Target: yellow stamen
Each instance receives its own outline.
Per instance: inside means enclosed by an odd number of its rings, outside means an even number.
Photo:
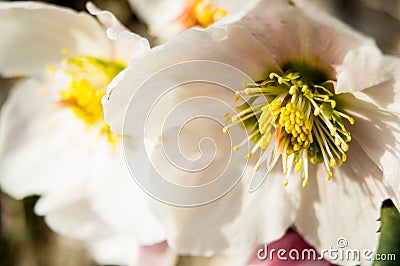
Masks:
[[[100,135],[105,135],[111,144],[115,144],[118,138],[118,136],[110,131],[109,126],[105,124],[103,114],[101,100],[105,93],[105,90],[111,79],[123,69],[123,65],[115,62],[111,62],[96,58],[87,56],[77,56],[79,57],[69,58],[65,61],[64,70],[71,78],[69,86],[60,92],[60,104],[63,106],[69,107],[77,117],[83,121],[88,127],[98,125],[100,126],[99,131]]]
[[[198,26],[206,28],[223,17],[229,13],[225,10],[220,8],[208,0],[187,0],[187,6],[184,12],[178,17],[176,21],[184,27],[189,28],[194,26]]]
[[[300,175],[303,179],[302,187],[306,187],[309,183],[308,166],[308,161],[315,164],[323,164],[328,173],[327,179],[331,180],[333,176],[332,168],[339,167],[346,159],[346,153],[349,148],[348,144],[351,140],[351,136],[342,118],[347,119],[350,124],[354,124],[354,119],[336,109],[339,105],[336,101],[334,87],[335,83],[330,81],[323,82],[318,85],[308,81],[309,76],[303,78],[301,74],[289,68],[283,75],[272,72],[263,80],[251,83],[245,83],[246,89],[236,92],[236,97],[249,100],[237,108],[239,112],[232,117],[233,124],[224,127],[224,133],[233,125],[243,123],[245,128],[252,131],[252,140],[257,144],[245,158],[249,158],[259,147],[263,151],[267,150],[273,139],[277,145],[275,151],[280,153],[282,161],[282,171],[286,178],[283,186],[288,185],[288,177],[292,174],[293,166],[295,174],[303,170]],[[260,96],[269,101],[259,102]],[[258,168],[264,160],[256,164]],[[310,74],[307,68],[306,75]],[[243,141],[239,146],[244,145]],[[272,133],[274,128],[276,132]]]

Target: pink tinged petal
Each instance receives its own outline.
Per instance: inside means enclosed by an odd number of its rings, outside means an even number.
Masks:
[[[93,239],[86,241],[85,240],[86,244],[91,252],[93,257],[96,262],[102,265],[125,265],[140,266],[140,264],[135,264],[138,258],[139,254],[139,250],[140,246],[135,240],[124,235],[118,235],[116,232],[110,235],[105,237]]]
[[[167,242],[163,242],[150,246],[141,246],[139,250],[139,256],[137,261],[137,265],[151,265],[168,266],[172,266],[176,265],[178,258],[177,254],[174,253],[168,246]]]
[[[328,247],[340,248],[338,241],[343,238],[347,241],[345,251],[356,249],[360,251],[362,255],[365,250],[375,251],[378,244],[379,236],[377,232],[379,225],[380,207],[383,200],[392,197],[398,197],[386,185],[381,171],[378,167],[367,155],[360,146],[357,140],[353,139],[347,155],[348,159],[341,167],[334,169],[332,181],[326,181],[327,174],[325,169],[319,165],[312,168],[310,172],[310,184],[303,190],[302,201],[297,220],[294,224],[296,229],[304,238],[310,244],[328,260],[345,265],[352,265],[360,263],[357,259],[342,257],[335,257],[327,252]],[[360,255],[361,264],[369,263],[367,258]]]
[[[33,76],[31,75],[43,76],[47,65],[60,63],[63,57],[62,51],[68,48],[70,55],[77,55],[82,54],[106,58],[112,57],[111,44],[104,31],[94,18],[87,14],[74,11],[67,8],[62,8],[51,5],[31,2],[11,3],[0,2],[0,31],[3,33],[0,38],[0,73],[4,76],[8,77],[17,76]]]
[[[184,30],[183,25],[173,24],[179,16],[184,13],[185,9],[187,5],[187,0],[167,0],[169,1],[161,0],[129,0],[129,2],[140,18],[148,25],[150,33],[156,36],[163,41],[169,39],[174,36],[181,31]]]
[[[163,69],[178,63],[194,60],[211,60],[228,64],[241,70],[252,78],[257,79],[261,79],[267,70],[275,70],[279,71],[279,67],[271,56],[260,43],[255,40],[247,31],[240,27],[214,27],[205,31],[193,29],[186,31],[167,43],[151,50],[146,56],[140,57],[132,61],[129,67],[118,76],[116,81],[108,87],[107,94],[103,99],[103,103],[106,122],[111,125],[112,130],[118,132],[122,132],[123,120],[130,98],[145,80]]]
[[[226,256],[222,255],[218,255],[210,257],[196,256],[184,256],[180,257],[178,266],[179,265],[202,266],[228,266],[226,265],[233,266],[244,266],[250,256],[249,252],[244,253]]]
[[[318,64],[327,69],[333,78],[335,77],[335,66],[340,65],[343,59],[350,50],[355,50],[364,45],[374,45],[373,41],[356,32],[341,22],[321,12],[305,2],[295,1],[276,1],[272,3],[268,1],[262,1],[237,23],[248,29],[273,55],[280,64],[284,63],[290,59],[313,61]]]
[[[260,246],[256,253],[252,257],[246,265],[247,266],[277,266],[281,265],[302,266],[310,265],[319,266],[328,266],[332,264],[325,260],[312,259],[308,259],[308,254],[316,254],[316,259],[320,256],[315,249],[306,242],[304,240],[300,235],[293,231],[289,231],[280,239],[272,243],[265,245]],[[280,257],[278,257],[278,252],[280,249],[285,250],[284,255],[280,254]],[[303,259],[302,254],[306,254]]]
[[[124,62],[128,63],[131,59],[145,52],[150,49],[150,45],[148,41],[144,38],[132,32],[119,22],[118,20],[111,12],[102,10],[100,9],[91,2],[87,2],[86,6],[89,12],[97,17],[102,25],[106,29],[108,37],[113,40],[113,52],[114,54],[113,59]]]
[[[227,13],[230,14],[240,12],[249,8],[249,6],[254,6],[260,0],[211,0],[212,3],[221,8],[229,12]]]

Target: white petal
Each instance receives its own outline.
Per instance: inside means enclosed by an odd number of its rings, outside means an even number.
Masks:
[[[60,181],[66,189],[79,186],[87,181],[84,180],[88,174],[88,167],[80,167],[88,155],[88,151],[77,147],[86,140],[80,139],[87,131],[83,123],[75,117],[71,110],[56,106],[59,98],[58,91],[46,90],[49,84],[33,80],[23,81],[16,87],[3,107],[1,114],[0,154],[1,174],[0,181],[3,189],[14,197],[19,198],[34,194],[41,194],[45,192],[60,188]],[[62,82],[57,84],[62,87]]]
[[[258,38],[273,55],[280,64],[284,64],[288,60],[297,59],[315,63],[320,65],[325,68],[334,79],[335,76],[335,67],[340,64],[347,52],[363,45],[373,45],[372,40],[363,36],[350,28],[341,22],[321,12],[305,2],[299,1],[275,1],[273,4],[267,1],[260,1],[258,5],[239,21],[238,24],[242,25],[248,29],[256,38]]]
[[[161,70],[178,63],[196,60],[211,60],[228,64],[239,69],[254,79],[259,79],[268,69],[275,70],[280,69],[273,59],[260,43],[255,40],[246,30],[238,27],[222,28],[210,28],[206,31],[200,31],[195,29],[189,30],[162,46],[154,48],[144,56],[133,60],[129,67],[122,74],[117,77],[118,81],[109,86],[107,95],[103,99],[106,122],[111,125],[113,131],[122,132],[123,122],[123,118],[131,97],[145,80]]]
[[[124,160],[122,149],[122,139],[115,148],[108,142],[106,137],[99,135],[99,128],[88,129],[84,123],[68,108],[58,106],[59,92],[63,87],[63,81],[59,80],[53,84],[42,83],[35,80],[29,80],[21,83],[12,94],[4,106],[1,114],[0,163],[0,182],[3,190],[17,198],[21,198],[34,194],[56,197],[60,195],[67,195],[63,198],[58,198],[61,202],[53,200],[55,206],[66,204],[77,197],[89,197],[93,210],[98,212],[100,217],[113,226],[115,230],[136,239],[143,244],[151,244],[164,240],[164,235],[158,223],[149,211],[147,207],[148,196],[138,187],[131,177]],[[40,91],[47,87],[46,94],[40,95]]]
[[[104,221],[108,222],[116,231],[136,239],[140,244],[149,245],[163,241],[165,238],[163,231],[160,225],[156,220],[153,214],[150,213],[148,204],[149,202],[149,197],[135,182],[131,176],[124,160],[121,142],[114,152],[113,156],[105,156],[103,162],[108,165],[105,167],[95,167],[92,171],[95,177],[92,181],[88,192],[92,207]],[[93,161],[93,165],[99,164],[100,160]]]
[[[71,195],[75,192],[70,190],[66,195],[62,195],[54,193],[51,197],[44,196],[40,198],[35,207],[35,213],[39,215],[44,215],[45,220],[50,228],[59,234],[81,240],[88,246],[95,260],[102,264],[134,265],[132,263],[138,259],[138,253],[139,245],[135,239],[119,234],[116,232],[98,216],[98,214],[91,209],[90,200],[86,198],[71,199]]]
[[[154,210],[158,215],[160,221],[164,226],[168,235],[167,239],[171,247],[181,253],[185,254],[209,256],[218,253],[231,255],[238,254],[251,250],[262,243],[271,242],[282,237],[293,222],[297,213],[300,200],[298,190],[302,188],[299,183],[300,179],[294,180],[286,188],[282,186],[284,180],[278,168],[275,174],[271,174],[259,189],[251,195],[248,191],[250,175],[245,175],[235,188],[217,201],[198,207],[185,208],[173,207],[156,202],[154,204]]]
[[[107,31],[108,37],[114,40],[113,47],[114,59],[119,61],[126,62],[126,63],[136,56],[141,54],[150,49],[150,45],[147,40],[125,28],[111,12],[101,10],[95,6],[92,2],[88,2],[86,6],[89,12],[93,15],[95,15],[106,29]]]
[[[362,148],[373,161],[376,164],[381,168],[386,179],[392,186],[395,191],[400,191],[400,180],[398,173],[400,170],[400,119],[398,113],[394,112],[390,112],[391,106],[397,103],[390,103],[388,106],[385,100],[385,95],[390,94],[398,95],[398,91],[394,85],[390,82],[388,84],[384,84],[368,89],[367,94],[359,93],[354,94],[356,97],[346,94],[342,95],[340,101],[342,101],[346,109],[352,116],[355,120],[355,125],[349,128],[353,139],[357,140]],[[383,110],[369,101],[367,96],[371,91],[376,95],[380,105],[386,105],[389,111]],[[377,94],[382,94],[383,98],[383,102],[379,102],[379,98]],[[395,96],[392,99],[393,101],[399,97]],[[350,149],[352,149],[352,145],[350,142]]]
[[[386,56],[383,56],[379,49],[373,46],[364,46],[354,51],[349,51],[344,58],[342,64],[337,67],[338,76],[337,77],[337,86],[336,91],[339,93],[357,91],[379,85],[382,85],[386,82],[395,82],[395,80],[399,75],[400,60]],[[376,97],[377,100],[382,97]]]
[[[58,107],[59,95],[57,89],[62,89],[62,82],[55,82],[56,89],[47,91],[46,95],[40,95],[41,89],[48,85],[34,80],[30,80],[23,83],[17,88],[5,105],[2,113],[1,138],[1,185],[4,190],[15,197],[20,198],[33,194],[48,194],[52,195],[67,194],[70,198],[84,196],[90,197],[92,206],[106,221],[118,231],[135,238],[148,245],[164,239],[160,227],[146,207],[146,195],[136,185],[132,179],[126,167],[120,144],[116,151],[103,136],[99,136],[99,129],[88,130],[82,121],[75,116],[70,109]],[[72,199],[65,198],[64,204]],[[25,167],[17,167],[20,163]]]
[[[101,220],[99,216],[91,209],[89,201],[87,198],[82,198],[74,200],[69,199],[69,202],[65,202],[66,195],[53,195],[49,197],[44,196],[40,198],[35,207],[35,212],[36,214],[45,216],[45,220],[52,230],[62,235],[71,237],[82,240],[90,239],[109,235],[113,232],[111,228]]]
[[[111,44],[103,30],[94,18],[84,13],[79,13],[70,9],[58,7],[51,5],[29,2],[16,3],[2,2],[0,5],[0,31],[3,33],[0,38],[0,72],[7,77],[20,75],[43,75],[46,65],[53,64],[58,64],[63,57],[62,50],[65,48],[69,49],[71,55],[85,54],[105,58],[111,58]]]
[[[383,56],[380,61],[378,66],[379,68],[376,73],[372,72],[368,75],[365,74],[362,80],[350,80],[354,83],[349,87],[356,87],[363,90],[352,92],[356,97],[367,102],[372,102],[377,105],[380,109],[400,113],[400,59],[387,56]],[[372,86],[364,85],[361,86],[357,85],[359,83],[361,84],[365,81],[375,85]]]
[[[375,253],[379,238],[377,231],[379,227],[380,207],[383,200],[394,195],[387,192],[382,173],[373,161],[372,162],[354,139],[348,154],[348,159],[341,167],[334,169],[332,181],[326,181],[326,171],[322,165],[313,166],[309,185],[303,190],[301,207],[295,224],[296,228],[306,241],[316,248],[320,253],[325,249],[333,248],[340,249],[339,239],[344,238],[347,242],[345,249],[358,249],[361,253],[368,249]],[[325,258],[336,263],[347,265],[355,265],[360,263],[341,257],[336,262],[334,257],[329,258],[329,253],[325,253]],[[361,256],[362,264],[366,263],[366,259]]]

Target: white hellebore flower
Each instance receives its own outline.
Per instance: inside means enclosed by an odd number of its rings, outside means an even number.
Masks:
[[[257,5],[239,20],[231,24],[212,26],[205,30],[192,29],[132,62],[125,72],[115,79],[116,87],[103,99],[106,120],[117,133],[122,130],[124,117],[131,94],[141,95],[140,85],[147,79],[161,70],[172,65],[193,60],[210,60],[225,63],[240,70],[256,81],[234,89],[239,102],[218,93],[207,84],[192,84],[173,90],[172,102],[158,101],[163,112],[155,113],[153,117],[161,117],[187,99],[208,95],[239,107],[231,116],[232,124],[223,129],[227,132],[240,128],[236,124],[244,123],[250,135],[244,142],[254,143],[248,157],[261,153],[261,159],[250,160],[256,170],[247,171],[236,187],[225,196],[204,206],[180,208],[156,203],[155,210],[166,229],[170,245],[180,251],[194,254],[237,253],[280,238],[291,225],[319,252],[330,247],[338,248],[337,239],[345,238],[348,249],[375,250],[379,236],[377,232],[380,206],[383,199],[391,197],[399,207],[400,140],[399,121],[400,59],[382,55],[372,40],[356,32],[340,22],[299,1],[260,1]],[[156,127],[143,136],[135,135],[136,139],[145,138],[152,163],[174,180],[180,178],[192,185],[189,173],[175,171],[162,156],[164,147],[168,147],[171,135],[166,134],[157,140],[160,130]],[[199,140],[201,136],[213,137],[218,148],[215,162],[221,163],[220,157],[230,149],[228,136],[220,137],[221,127],[212,123],[208,126],[204,123],[185,137]],[[240,175],[240,165],[246,161],[240,157],[226,169],[233,178]],[[198,147],[184,138],[179,148],[190,155],[198,153]],[[255,177],[269,175],[255,192],[249,194],[249,185],[254,190],[261,182],[251,183],[254,171]],[[218,177],[220,168],[213,172],[208,169],[199,173],[202,178]],[[190,104],[191,109],[213,109],[212,103],[202,105]],[[138,120],[126,120],[125,129],[138,127]],[[166,82],[180,78],[181,72],[165,78]],[[343,260],[336,263],[355,265],[354,261]],[[235,80],[237,76],[224,76],[226,81]],[[221,111],[214,119],[223,117]],[[142,93],[151,95],[151,90]],[[150,116],[146,123],[152,123]],[[235,148],[239,153],[244,149]],[[334,260],[325,253],[327,259]]]
[[[250,1],[240,0],[149,0],[130,0],[129,2],[138,15],[149,27],[150,34],[156,37],[160,43],[172,38],[181,32],[192,27],[206,28],[230,13],[234,14],[239,13],[256,1],[252,0]]]
[[[148,210],[146,195],[139,189],[130,176],[124,161],[120,136],[110,132],[109,127],[105,124],[100,100],[112,78],[123,69],[130,59],[147,51],[150,47],[146,40],[126,30],[111,13],[99,10],[90,3],[87,8],[101,21],[102,25],[92,16],[65,8],[30,2],[4,3],[0,4],[0,27],[2,34],[0,42],[0,73],[5,77],[21,77],[1,111],[0,156],[0,180],[2,189],[18,200],[30,195],[41,195],[34,212],[44,216],[49,226],[58,233],[85,241],[92,250],[96,259],[101,263],[130,265],[135,264],[139,256],[140,244],[151,245],[164,241],[164,235],[159,224]],[[167,265],[172,264],[176,257],[169,252]]]

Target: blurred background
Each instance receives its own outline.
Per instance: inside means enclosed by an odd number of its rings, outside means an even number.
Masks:
[[[0,265],[37,266],[51,266],[55,265],[72,266],[88,266],[95,265],[85,248],[77,241],[60,236],[49,230],[41,217],[36,216],[33,212],[33,207],[38,197],[30,197],[18,202],[1,191],[0,198]],[[329,13],[362,32],[376,39],[378,46],[387,54],[400,56],[400,0],[305,0],[313,3]],[[128,2],[124,0],[92,0],[96,5],[103,9],[110,10],[127,26],[133,31],[149,38],[152,43],[153,38],[147,34],[147,28],[137,17],[131,9]],[[85,10],[85,0],[52,0],[50,1],[41,1],[63,6],[67,6],[77,10]],[[7,90],[12,84],[13,80],[5,80],[0,78],[0,106],[6,100]]]

